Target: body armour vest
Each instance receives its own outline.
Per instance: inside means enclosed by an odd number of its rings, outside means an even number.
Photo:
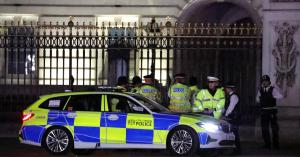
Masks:
[[[273,96],[272,94],[274,87],[271,86],[267,91],[263,91],[265,90],[262,88],[260,90],[260,95],[261,93],[260,100],[260,104],[262,108],[275,107],[276,105],[276,100]]]
[[[233,110],[228,116],[229,118],[234,119],[238,119],[239,117],[238,118],[239,114],[239,100],[238,102],[235,106]],[[231,94],[226,96],[225,105],[225,110],[226,112],[229,106],[231,97],[234,95],[236,95],[235,93],[231,93]]]

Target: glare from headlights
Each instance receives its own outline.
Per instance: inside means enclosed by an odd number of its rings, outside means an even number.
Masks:
[[[205,122],[207,123],[199,123],[201,127],[203,127],[206,131],[210,132],[214,132],[218,131],[219,128],[218,125],[211,123]]]

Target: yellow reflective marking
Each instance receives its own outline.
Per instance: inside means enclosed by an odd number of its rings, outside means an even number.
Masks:
[[[101,102],[101,111],[105,111],[104,108],[105,102],[104,98],[105,100],[105,95],[102,95]]]
[[[31,112],[35,115],[32,118],[26,121],[25,121],[23,125],[47,125],[48,117],[48,111],[50,110],[46,110],[42,109],[38,111],[33,111]]]
[[[188,125],[199,122],[199,119],[196,119],[192,117],[185,116],[181,116],[179,122],[179,124],[187,124]]]
[[[74,126],[65,126],[71,133],[74,138]]]
[[[71,96],[69,96],[68,99],[64,105],[63,110],[66,110],[66,107],[68,103],[71,98]]]
[[[101,144],[106,143],[107,143],[107,138],[106,140],[107,133],[107,129],[104,127],[100,127],[100,143],[103,143]]]
[[[153,144],[166,144],[168,132],[170,131],[166,130],[154,130]]]
[[[81,111],[77,111],[76,113],[76,117],[74,121],[74,126],[88,126],[99,127],[100,125],[101,113],[97,112]]]
[[[107,137],[107,141],[105,141],[109,144],[125,144],[126,142],[126,128],[115,128],[107,127],[107,132],[106,130]]]
[[[126,128],[143,129],[152,129],[150,130],[154,129],[154,121],[152,116],[151,115],[143,114],[137,114],[129,113],[127,116],[126,124]]]
[[[101,111],[109,111],[108,104],[107,95],[102,95],[101,104]]]
[[[108,106],[107,94],[106,96],[105,94],[105,111],[109,111]]]
[[[185,117],[181,116],[180,118],[179,125],[187,125],[193,128],[197,133],[206,131],[195,123],[198,123],[201,119],[202,118],[196,119],[193,117],[189,117],[183,116]]]

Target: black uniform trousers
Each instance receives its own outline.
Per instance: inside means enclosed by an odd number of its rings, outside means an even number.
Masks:
[[[280,148],[279,147],[279,133],[278,135],[279,127],[277,121],[277,109],[262,109],[261,114],[261,122],[262,134],[264,141],[266,149],[271,147],[270,131],[269,128],[271,124],[272,133],[272,137],[273,147],[276,149]]]
[[[235,144],[236,146],[235,151],[240,151],[241,147],[240,141],[239,130],[239,123],[237,119],[229,119],[228,121],[231,125],[231,129],[233,133],[235,136]]]

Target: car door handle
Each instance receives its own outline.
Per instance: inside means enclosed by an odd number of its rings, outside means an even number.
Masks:
[[[77,116],[76,113],[68,113],[67,116],[69,118],[75,118]]]

